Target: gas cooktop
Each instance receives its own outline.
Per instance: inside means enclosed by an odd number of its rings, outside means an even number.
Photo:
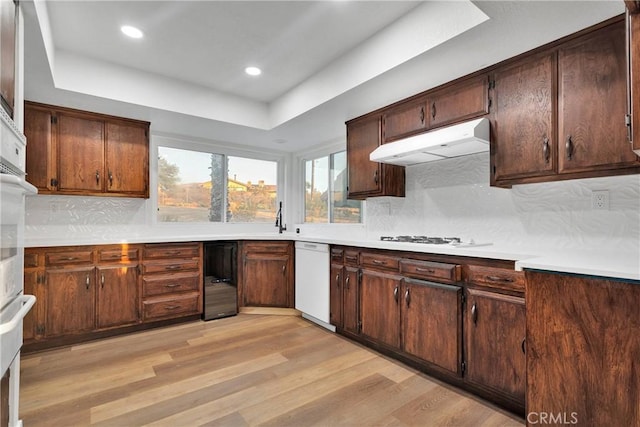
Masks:
[[[443,245],[448,245],[456,247],[470,247],[491,245],[491,243],[477,243],[472,239],[465,241],[458,237],[440,237],[420,236],[401,235],[397,236],[381,236],[380,241],[399,242],[403,242],[424,244]]]

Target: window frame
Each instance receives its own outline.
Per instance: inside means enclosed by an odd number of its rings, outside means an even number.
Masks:
[[[220,155],[275,162],[277,169],[277,192],[276,201],[282,201],[286,203],[285,175],[286,157],[283,153],[266,149],[254,150],[208,140],[174,136],[157,133],[150,133],[150,172],[150,193],[147,213],[151,220],[152,225],[174,227],[179,226],[186,227],[195,225],[201,227],[206,224],[211,226],[250,225],[260,226],[265,225],[272,227],[272,223],[256,222],[227,222],[226,212],[224,212],[224,222],[171,222],[159,221],[158,210],[158,165],[159,147],[163,147],[201,152]],[[228,178],[227,162],[224,162],[224,176]],[[228,196],[226,191],[224,198],[226,202]]]
[[[331,209],[330,198],[328,198],[328,213],[327,222],[319,223],[306,222],[306,162],[315,160],[322,157],[328,157],[329,171],[331,171],[334,164],[332,155],[346,150],[346,142],[337,142],[318,149],[307,151],[299,154],[297,164],[299,168],[297,175],[301,183],[297,187],[296,191],[299,201],[298,206],[300,214],[299,215],[300,224],[304,225],[323,226],[344,226],[365,225],[365,200],[361,200],[360,215],[360,222],[356,223],[341,223],[331,222],[334,218],[333,210]],[[329,186],[331,186],[331,176],[329,176]]]

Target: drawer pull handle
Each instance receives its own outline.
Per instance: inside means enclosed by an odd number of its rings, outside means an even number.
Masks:
[[[96,181],[96,185],[99,185],[100,181],[100,174],[98,170],[97,169],[95,175]]]
[[[490,281],[497,282],[510,283],[514,282],[514,279],[507,277],[491,276],[487,276],[487,279]]]
[[[182,266],[178,265],[169,265],[171,266],[166,266],[165,269],[168,270],[178,270],[182,268]]]
[[[477,323],[478,312],[476,303],[474,303],[471,310],[472,320],[475,326]]]
[[[521,348],[523,353],[526,354],[526,338],[523,338],[522,342],[521,343]]]
[[[125,254],[115,254],[111,255],[112,260],[113,259],[118,259],[125,258],[128,256]]]
[[[425,269],[425,268],[416,267],[416,271],[419,272],[424,272],[428,273],[433,274],[436,272],[434,269],[429,268]]]
[[[350,276],[347,276],[345,281],[345,285],[346,289],[350,289]]]
[[[165,287],[170,288],[175,288],[180,286],[180,284],[166,284]]]
[[[336,283],[336,286],[339,287],[340,285],[340,274],[337,274],[335,279]]]
[[[410,291],[408,287],[405,293],[405,296],[406,306],[409,307],[411,298],[410,295]]]
[[[565,148],[566,152],[566,156],[568,160],[572,160],[574,152],[574,146],[571,135],[569,135],[566,141]]]
[[[101,276],[101,288],[104,288],[105,282],[105,277],[103,273]]]
[[[174,310],[180,308],[180,306],[178,305],[171,305],[169,306],[165,306],[165,310]]]
[[[90,277],[88,274],[86,277],[86,289],[89,290],[90,286]]]
[[[67,257],[62,257],[61,260],[63,260],[72,261],[77,259],[77,257],[74,257],[71,256]]]
[[[550,152],[549,139],[545,137],[543,140],[543,155],[545,162],[545,163],[549,163],[550,157]]]
[[[393,293],[394,299],[396,303],[398,302],[398,298],[399,288],[400,287],[396,286]]]
[[[357,257],[353,256],[348,256],[345,258],[349,261],[357,261]]]
[[[379,260],[374,260],[376,259],[372,260],[373,264],[380,265],[384,265],[385,263],[386,262]]]

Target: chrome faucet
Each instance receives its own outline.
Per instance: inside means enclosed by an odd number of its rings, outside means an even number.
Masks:
[[[279,207],[276,218],[275,225],[279,230],[279,234],[282,234],[284,230],[285,232],[286,230],[286,225],[283,225],[282,212],[282,201],[279,202]]]

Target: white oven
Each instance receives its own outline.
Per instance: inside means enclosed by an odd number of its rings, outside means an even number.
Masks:
[[[25,138],[3,111],[0,111],[0,376],[1,380],[0,393],[0,424],[12,427],[18,427],[22,425],[18,415],[20,372],[20,351],[23,340],[23,319],[35,302],[35,296],[23,294],[23,284],[25,205],[25,196],[32,194],[36,194],[38,190],[25,180]]]

